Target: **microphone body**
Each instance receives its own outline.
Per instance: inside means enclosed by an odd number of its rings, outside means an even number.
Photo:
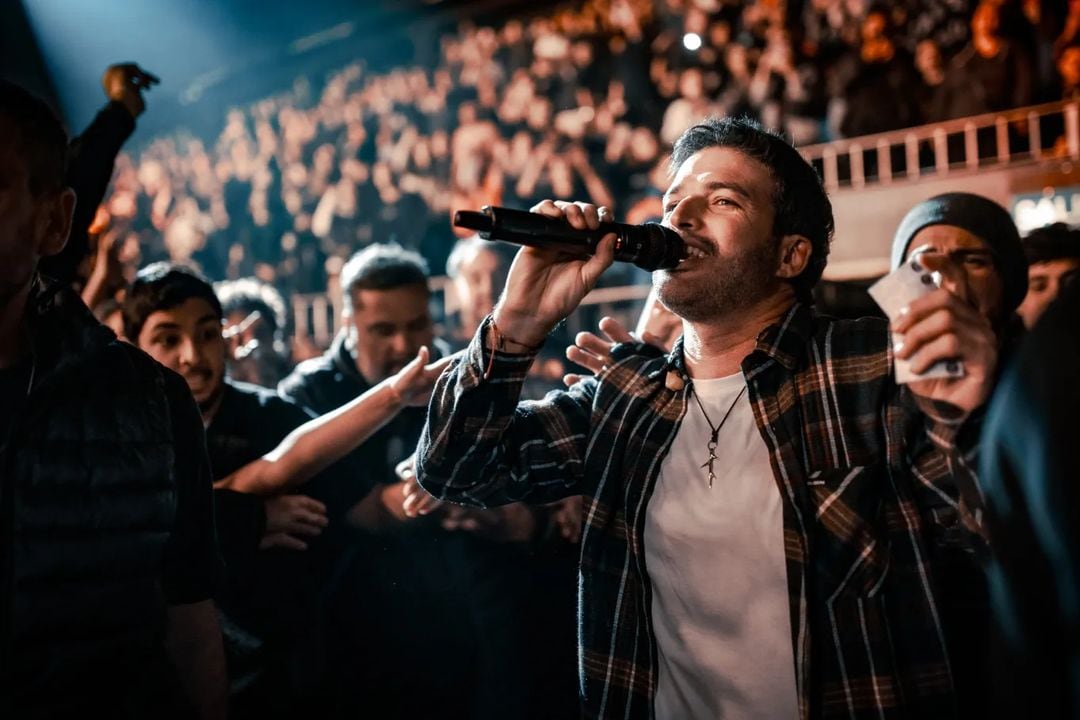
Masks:
[[[657,223],[634,225],[611,222],[601,222],[597,230],[572,228],[565,219],[550,217],[526,211],[485,205],[480,212],[458,210],[454,217],[454,226],[476,230],[484,240],[496,240],[547,249],[553,249],[580,256],[593,255],[600,240],[609,233],[616,234],[615,260],[632,263],[648,271],[675,267],[685,256],[685,244],[676,232]]]

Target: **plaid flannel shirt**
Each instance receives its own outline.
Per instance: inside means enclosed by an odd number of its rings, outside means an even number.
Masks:
[[[742,366],[753,410],[783,501],[783,523],[796,680],[801,718],[941,718],[956,714],[952,677],[933,575],[935,556],[929,525],[962,516],[959,487],[967,495],[975,485],[970,462],[955,447],[963,413],[946,404],[920,401],[894,382],[887,323],[876,319],[840,321],[817,316],[807,305],[795,304],[781,321],[763,331]],[[490,365],[489,317],[465,352],[438,380],[417,455],[420,484],[439,498],[482,507],[515,501],[545,503],[578,493],[586,495],[579,584],[579,676],[585,715],[590,718],[651,718],[657,679],[657,650],[650,617],[651,589],[643,544],[646,508],[665,456],[686,411],[691,383],[683,363],[681,339],[668,357],[638,345],[619,346],[608,369],[539,401],[518,403],[519,389],[534,356],[497,352]],[[673,373],[684,383],[666,381]]]

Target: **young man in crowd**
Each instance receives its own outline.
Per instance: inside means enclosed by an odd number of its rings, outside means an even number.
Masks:
[[[323,504],[302,494],[266,498],[221,488],[214,491],[222,553],[226,562],[226,591],[218,599],[224,626],[231,693],[230,704],[232,717],[287,717],[296,687],[290,672],[297,632],[312,625],[300,615],[309,610],[314,594],[303,571],[310,561],[294,558],[328,523]],[[226,375],[226,343],[222,334],[223,311],[211,285],[193,270],[168,263],[157,263],[142,269],[127,292],[123,308],[125,336],[163,365],[181,375],[195,399],[205,426],[212,476],[219,480],[275,448],[288,434],[313,416],[265,388],[231,381]]]
[[[892,328],[907,339],[894,351],[885,321],[834,321],[816,316],[806,302],[824,268],[832,229],[831,207],[815,172],[789,144],[750,122],[727,118],[692,127],[678,140],[673,153],[674,178],[665,196],[665,224],[681,234],[689,255],[678,267],[653,273],[658,298],[684,320],[684,336],[665,358],[635,346],[620,346],[606,370],[542,401],[517,405],[521,380],[548,332],[580,302],[613,258],[614,236],[605,237],[592,259],[576,259],[534,248],[521,249],[497,309],[437,385],[418,452],[419,481],[438,498],[485,506],[516,500],[547,502],[578,492],[588,496],[581,560],[579,669],[586,717],[845,717],[886,714],[949,718],[958,711],[928,546],[937,517],[917,512],[932,498],[960,487],[968,508],[979,502],[973,479],[956,442],[965,423],[989,394],[997,356],[993,331],[976,310],[943,287],[912,303]],[[893,377],[894,352],[920,373],[946,357],[964,363],[964,377],[897,385]],[[593,229],[610,213],[592,205],[545,201],[534,211]]]
[[[215,283],[214,292],[220,300],[224,314],[225,333],[228,350],[227,356],[229,378],[266,387],[275,387],[280,380],[291,371],[290,355],[285,333],[288,324],[284,299],[274,286],[252,277]]]
[[[1028,292],[1018,310],[1026,328],[1030,330],[1045,310],[1059,295],[1067,284],[1075,280],[1080,271],[1080,229],[1073,228],[1063,223],[1054,223],[1032,231],[1023,240],[1023,250],[1028,262]]]
[[[209,473],[199,415],[182,380],[101,326],[68,287],[48,283],[37,271],[42,258],[59,253],[68,239],[76,197],[65,184],[67,138],[58,120],[42,102],[18,87],[0,80],[0,509],[0,565],[0,715],[5,717],[224,718],[226,692],[220,630],[211,599],[220,574]]]

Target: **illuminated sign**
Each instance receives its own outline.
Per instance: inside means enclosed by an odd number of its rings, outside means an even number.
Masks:
[[[1012,217],[1022,235],[1032,230],[1056,222],[1063,222],[1071,225],[1080,224],[1080,186],[1060,188],[1047,188],[1041,193],[1023,194],[1014,196],[1012,206]]]

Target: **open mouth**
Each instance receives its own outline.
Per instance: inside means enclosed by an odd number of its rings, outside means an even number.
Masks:
[[[685,249],[685,256],[680,260],[680,264],[693,259],[698,259],[707,257],[713,254],[711,244],[704,240],[691,235],[682,235]]]
[[[708,256],[708,253],[699,248],[687,244],[685,257],[680,260],[680,263],[684,262],[690,259],[703,258]]]

